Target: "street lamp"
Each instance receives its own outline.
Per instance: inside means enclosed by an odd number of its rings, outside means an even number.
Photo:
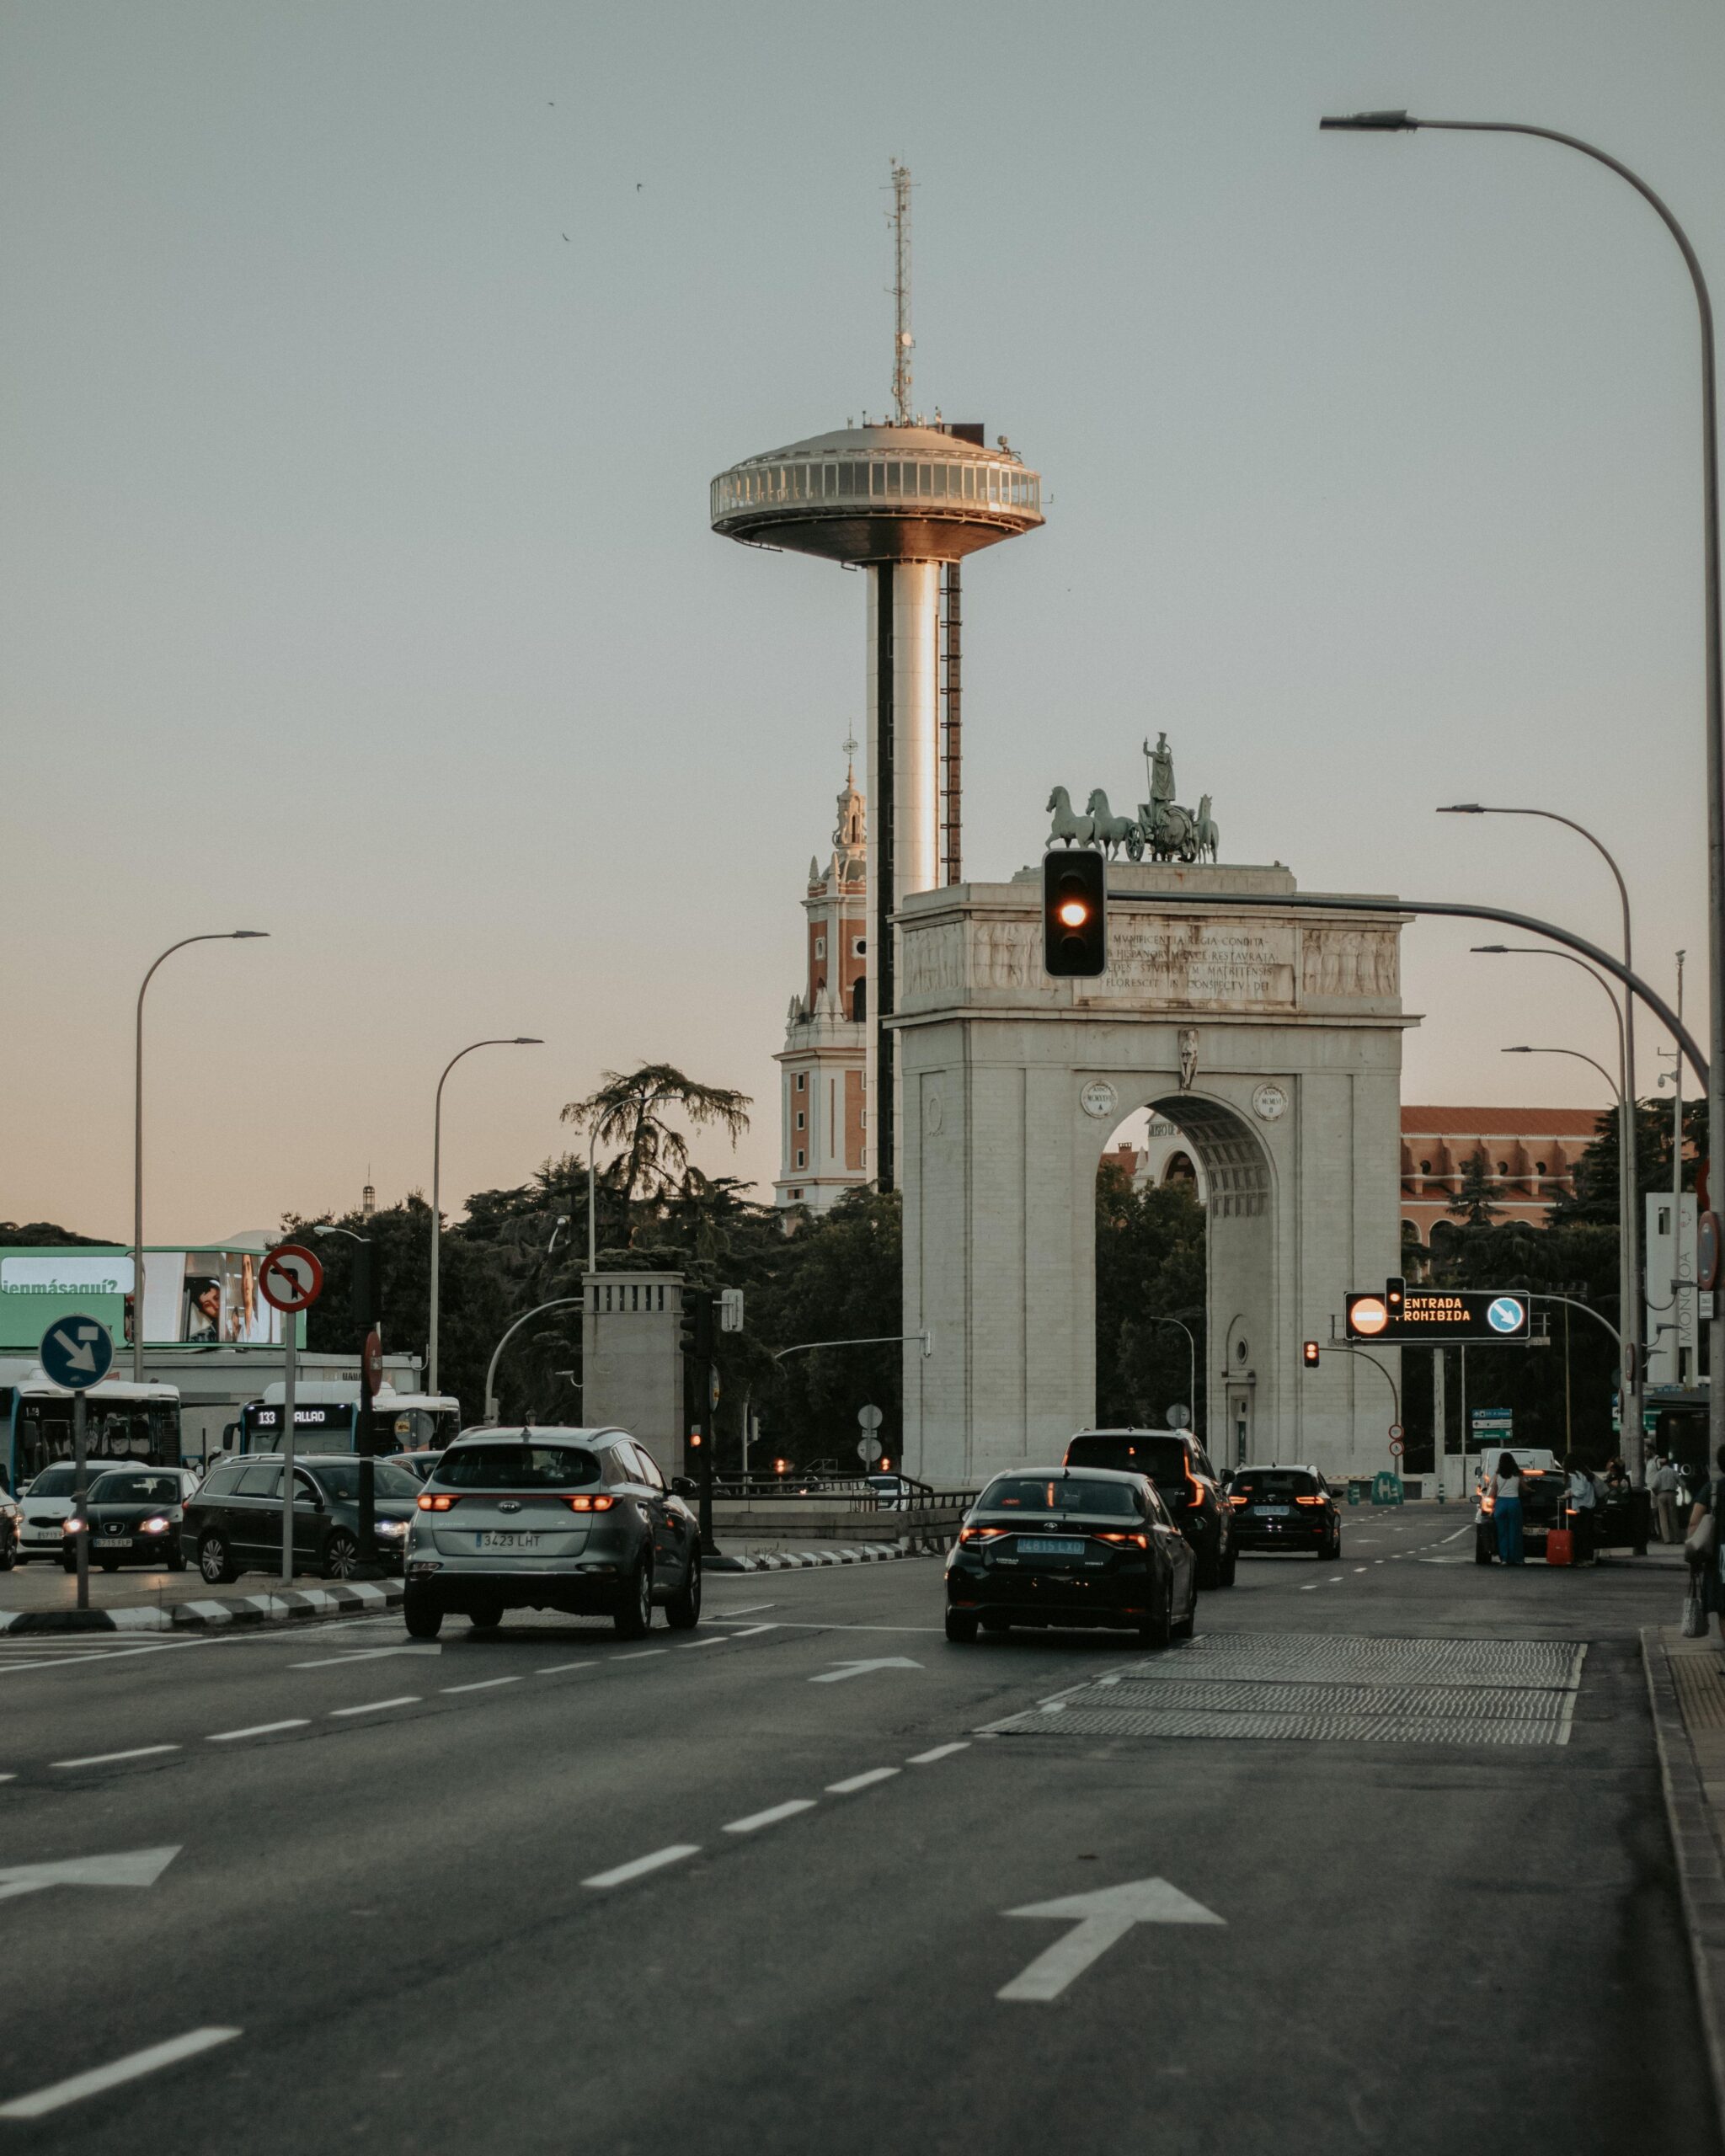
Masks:
[[[1475,953],[1540,955],[1563,959],[1577,965],[1595,980],[1607,997],[1616,1019],[1620,1051],[1619,1077],[1616,1084],[1619,1103],[1620,1310],[1622,1350],[1621,1360],[1621,1392],[1626,1410],[1632,1399],[1638,1415],[1642,1376],[1632,1344],[1640,1339],[1642,1289],[1637,1144],[1632,1091],[1632,1045],[1616,994],[1599,971],[1571,953],[1542,947],[1472,946]],[[1637,1442],[1625,1420],[1626,1452],[1634,1453]]]
[[[434,1113],[434,1160],[431,1203],[430,1258],[427,1390],[435,1396],[438,1390],[441,1235],[440,1187],[441,1184],[441,1110],[444,1083],[457,1064],[466,1056],[488,1045],[543,1045],[539,1037],[505,1037],[477,1041],[457,1053],[445,1067],[436,1087]]]
[[[1684,229],[1660,197],[1630,168],[1599,147],[1572,135],[1525,123],[1418,120],[1404,111],[1381,111],[1324,118],[1320,129],[1380,132],[1427,131],[1515,134],[1554,142],[1578,152],[1613,172],[1632,186],[1659,216],[1681,253],[1692,282],[1699,317],[1701,387],[1701,449],[1703,507],[1706,778],[1707,797],[1710,1050],[1708,1087],[1710,1151],[1725,1125],[1725,686],[1722,686],[1720,532],[1716,370],[1712,298],[1699,260]],[[1716,1298],[1710,1335],[1710,1365],[1717,1375],[1709,1392],[1709,1452],[1725,1444],[1725,1294]],[[1639,1460],[1642,1434],[1638,1415],[1632,1433],[1626,1424],[1625,1435],[1632,1464]],[[1626,1334],[1632,1330],[1624,1312]]]
[[[135,1059],[134,1198],[132,1364],[134,1383],[144,1382],[143,1176],[142,1155],[143,1018],[145,995],[156,971],[170,955],[192,944],[211,940],[268,940],[269,931],[241,931],[210,932],[184,938],[163,951],[146,973],[138,993],[136,1019]]]

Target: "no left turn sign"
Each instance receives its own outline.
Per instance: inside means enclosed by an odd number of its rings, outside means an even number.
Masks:
[[[318,1299],[323,1283],[323,1267],[317,1255],[306,1246],[288,1242],[272,1250],[264,1259],[259,1275],[259,1291],[274,1308],[286,1314],[296,1314],[308,1309]]]

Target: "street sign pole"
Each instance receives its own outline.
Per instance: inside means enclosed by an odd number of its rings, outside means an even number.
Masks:
[[[291,1589],[294,1571],[293,1524],[296,1388],[297,1317],[318,1299],[323,1284],[323,1265],[315,1253],[303,1246],[290,1242],[276,1246],[266,1255],[258,1275],[259,1293],[283,1318],[284,1391],[280,1451],[281,1460],[280,1584]]]
[[[285,1345],[282,1454],[282,1483],[280,1539],[280,1578],[283,1588],[291,1588],[294,1571],[293,1513],[296,1423],[296,1343],[297,1316],[290,1312],[283,1317]]]
[[[87,1408],[83,1391],[80,1389],[74,1396],[74,1454],[75,1467],[74,1510],[83,1528],[76,1538],[77,1607],[80,1611],[89,1609],[88,1560],[90,1535],[86,1502],[87,1486]]]

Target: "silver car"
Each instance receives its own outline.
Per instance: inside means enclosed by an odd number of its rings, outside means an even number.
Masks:
[[[479,1630],[495,1627],[509,1609],[530,1608],[611,1616],[620,1636],[633,1639],[647,1634],[655,1604],[664,1607],[672,1629],[692,1629],[699,1621],[702,1588],[699,1524],[685,1497],[693,1487],[681,1476],[668,1487],[649,1452],[620,1429],[527,1427],[471,1431],[447,1449],[419,1496],[405,1556],[404,1619],[412,1637],[435,1638],[446,1614],[463,1614]]]

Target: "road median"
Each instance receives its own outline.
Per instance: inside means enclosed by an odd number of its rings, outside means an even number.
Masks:
[[[364,1582],[242,1596],[195,1597],[173,1603],[89,1609],[45,1609],[0,1612],[0,1636],[91,1633],[165,1633],[185,1630],[218,1630],[275,1624],[303,1623],[339,1616],[378,1614],[399,1605],[403,1591],[401,1581]]]

